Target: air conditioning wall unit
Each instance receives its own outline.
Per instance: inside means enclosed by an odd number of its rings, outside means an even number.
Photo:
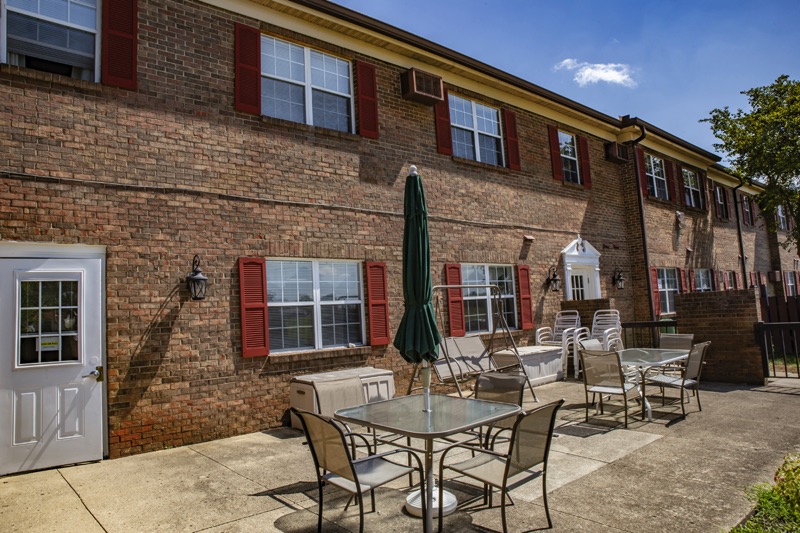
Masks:
[[[607,142],[605,146],[606,159],[616,163],[627,163],[629,160],[629,146],[615,142]]]
[[[411,68],[401,74],[401,89],[403,98],[428,105],[433,105],[444,100],[444,92],[443,81],[441,77],[425,72],[415,68]]]

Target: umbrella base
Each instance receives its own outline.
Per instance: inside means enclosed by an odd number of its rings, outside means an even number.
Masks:
[[[421,499],[420,490],[415,490],[410,493],[406,500],[405,508],[408,513],[417,517],[422,517]],[[456,509],[457,505],[457,500],[455,495],[447,491],[443,491],[443,498],[442,515],[446,516],[453,513]],[[431,511],[433,519],[439,517],[438,500],[438,488],[434,487],[433,498],[433,503]]]

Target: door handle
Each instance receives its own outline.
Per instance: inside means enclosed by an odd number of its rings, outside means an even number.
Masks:
[[[90,377],[94,377],[98,383],[103,381],[103,367],[101,366],[97,366],[96,369],[91,371],[87,374],[82,376],[84,378]]]

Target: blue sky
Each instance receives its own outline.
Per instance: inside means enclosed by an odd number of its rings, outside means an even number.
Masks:
[[[638,2],[577,0],[562,2],[529,0],[335,0],[339,4],[418,35],[479,60],[614,117],[629,113],[711,152],[715,139],[706,123],[697,122],[718,107],[744,108],[747,104],[742,90],[771,84],[781,73],[800,80],[800,0],[643,0]]]

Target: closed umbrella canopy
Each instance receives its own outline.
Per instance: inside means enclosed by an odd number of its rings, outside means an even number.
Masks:
[[[394,341],[394,345],[406,361],[413,363],[432,362],[438,359],[438,348],[441,338],[436,322],[432,301],[432,283],[430,269],[430,247],[428,229],[427,210],[422,182],[415,167],[411,167],[411,172],[407,177],[405,189],[404,218],[405,216],[402,264],[405,311]]]

